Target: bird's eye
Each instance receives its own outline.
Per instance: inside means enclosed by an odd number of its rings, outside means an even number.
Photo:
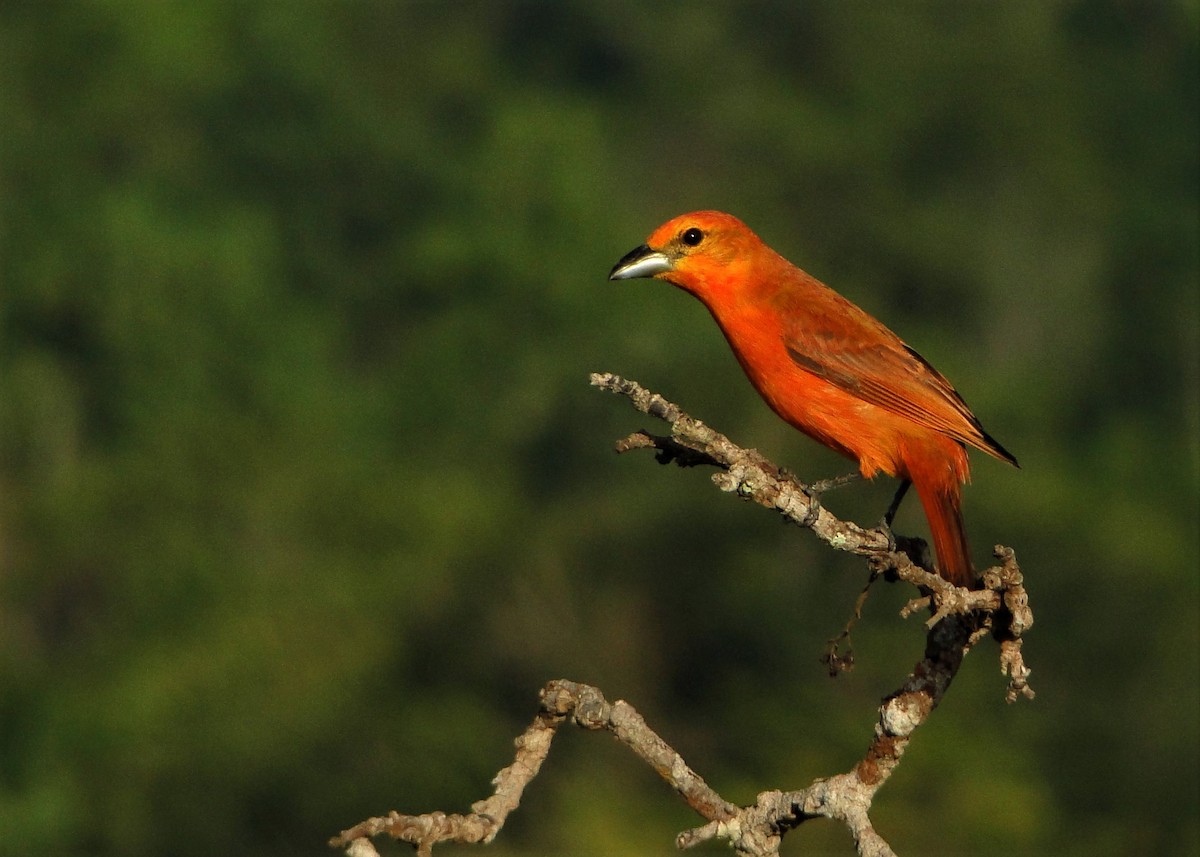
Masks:
[[[699,229],[694,227],[688,229],[682,234],[681,239],[685,245],[694,247],[700,244],[704,236],[703,232]]]

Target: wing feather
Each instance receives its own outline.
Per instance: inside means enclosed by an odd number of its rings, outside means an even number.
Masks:
[[[806,314],[803,328],[796,324],[784,332],[784,345],[791,359],[802,369],[863,400],[1016,465],[1016,459],[987,433],[951,383],[916,351],[908,346],[879,322],[846,300],[838,313]]]

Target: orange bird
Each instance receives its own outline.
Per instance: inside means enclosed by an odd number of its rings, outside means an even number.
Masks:
[[[887,521],[909,483],[915,486],[928,520],[942,577],[957,585],[970,586],[976,580],[961,515],[961,485],[969,479],[968,445],[1017,466],[1017,460],[986,432],[961,397],[943,375],[878,320],[772,250],[740,220],[721,212],[703,211],[679,216],[656,229],[643,244],[624,256],[611,271],[609,280],[649,277],[664,280],[696,296],[711,312],[750,381],[774,411],[798,430],[858,463],[862,477],[870,478],[880,471],[903,480]]]

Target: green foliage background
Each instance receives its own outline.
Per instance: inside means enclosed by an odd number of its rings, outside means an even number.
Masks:
[[[993,647],[982,645],[877,802],[878,827],[902,854],[1197,854],[1198,840],[1200,361],[1198,354],[1198,6],[1185,3],[357,3],[129,2],[13,2],[0,5],[0,853],[74,855],[324,854],[327,836],[369,814],[463,808],[486,793],[546,679],[570,676],[632,701],[722,793],[737,801],[848,768],[866,746],[876,705],[920,655],[921,629],[896,617],[904,592],[875,594],[857,637],[857,671],[831,682],[817,661],[865,577],[855,559],[819,549],[811,536],[713,491],[705,475],[612,456],[610,443],[646,421],[587,385],[590,370],[626,373],[812,480],[848,467],[780,423],[756,398],[700,304],[658,283],[607,284],[609,266],[668,216],[703,206],[735,211],[781,252],[879,315],[953,379],[991,431],[1023,461],[1020,472],[980,459],[965,502],[980,562],[995,541],[1017,548],[1039,621],[1026,646],[1038,700],[1005,707]],[[651,774],[608,740],[566,733],[492,854],[670,855],[672,835],[695,820]],[[845,832],[817,822],[788,837],[786,853],[850,853]],[[880,483],[830,497],[835,511],[873,522],[892,490]],[[900,529],[921,528],[912,503]]]

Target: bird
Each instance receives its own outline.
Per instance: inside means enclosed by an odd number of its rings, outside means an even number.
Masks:
[[[902,481],[885,521],[888,525],[909,483],[915,488],[930,527],[939,575],[956,586],[972,587],[976,580],[962,516],[962,486],[970,477],[968,446],[1018,467],[1017,459],[988,434],[949,380],[880,321],[773,250],[737,217],[718,211],[698,211],[673,218],[654,230],[643,243],[622,257],[612,269],[608,280],[650,278],[665,281],[697,297],[710,312],[754,388],[779,417],[806,435],[858,463],[858,474],[869,479],[882,472]]]

